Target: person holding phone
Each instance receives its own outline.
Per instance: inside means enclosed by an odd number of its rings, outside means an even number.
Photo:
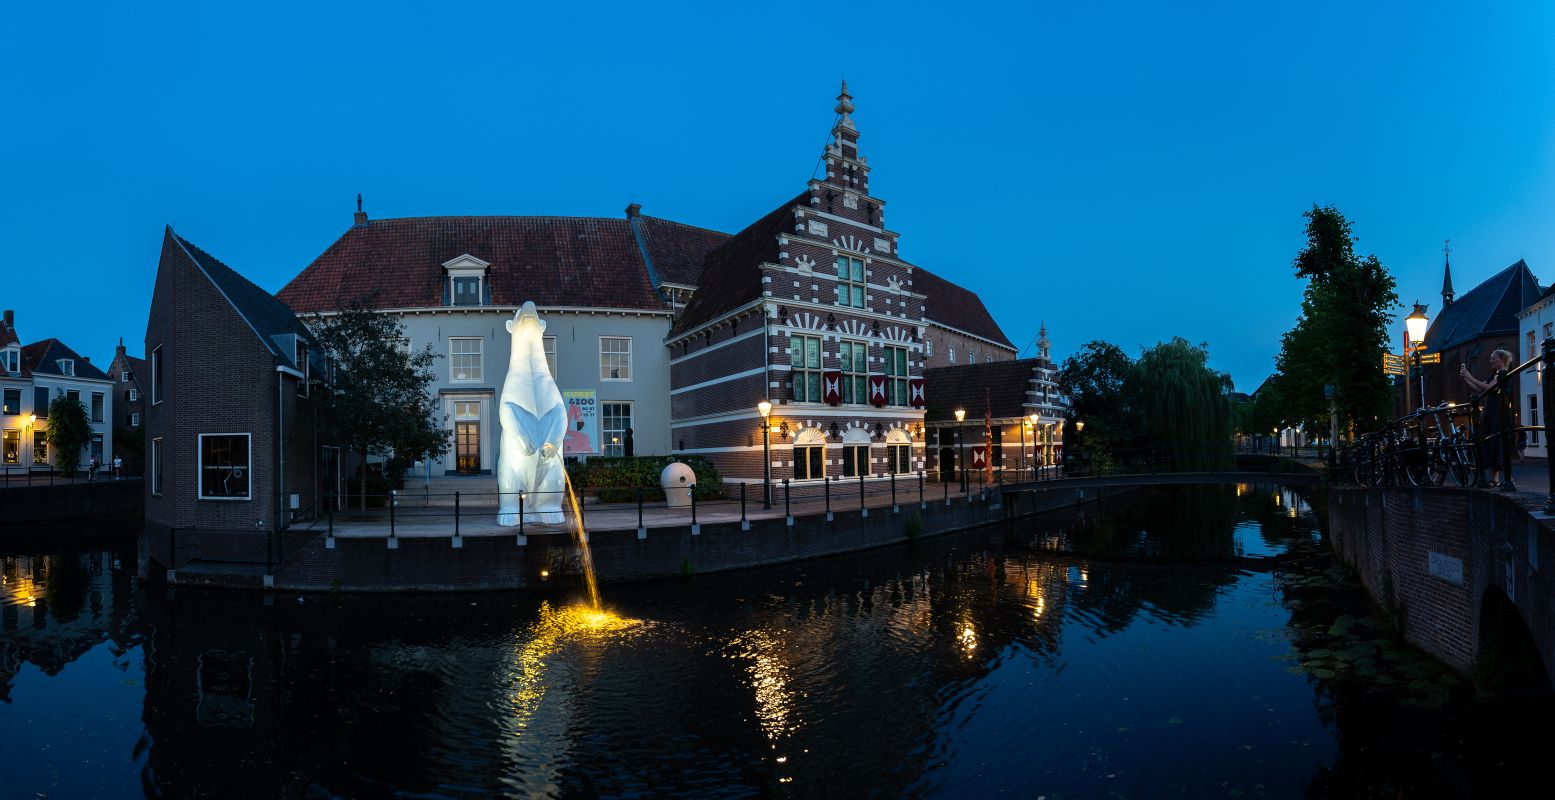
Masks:
[[[1503,444],[1501,434],[1508,426],[1504,424],[1504,404],[1500,402],[1500,397],[1487,396],[1483,398],[1480,419],[1479,461],[1481,469],[1490,469],[1491,486],[1500,485],[1502,472],[1507,467],[1502,462]],[[1488,381],[1482,381],[1474,377],[1468,370],[1465,364],[1460,363],[1459,375],[1475,393],[1485,393],[1494,385],[1496,373],[1511,368],[1512,354],[1504,349],[1496,349],[1490,356],[1490,377]]]

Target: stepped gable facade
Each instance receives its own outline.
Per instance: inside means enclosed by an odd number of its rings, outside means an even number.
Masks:
[[[886,227],[885,202],[870,193],[870,165],[859,149],[859,132],[852,119],[853,103],[844,83],[824,160],[826,174],[706,255],[698,287],[670,333],[671,411],[676,451],[709,456],[726,475],[758,479],[768,467],[775,480],[809,481],[915,471],[924,467],[924,370],[933,358],[949,359],[952,349],[988,361],[1013,359],[1015,350],[976,295],[928,273],[900,257],[900,235]],[[772,461],[763,465],[762,422],[756,405],[765,398],[774,405],[767,427]]]
[[[313,385],[325,372],[311,334],[289,307],[169,228],[165,230],[145,337],[146,362],[139,379],[146,393],[142,421],[145,443],[146,527],[152,533],[180,530],[179,556],[199,557],[207,542],[224,548],[227,556],[251,561],[265,558],[268,534],[288,529],[294,519],[318,511],[341,490],[338,450],[327,447],[303,426],[318,395]],[[240,534],[217,540],[200,538],[208,533]]]

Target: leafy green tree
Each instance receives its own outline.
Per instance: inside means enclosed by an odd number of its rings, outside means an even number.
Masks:
[[[80,466],[82,449],[92,440],[93,433],[89,425],[88,409],[80,400],[61,394],[53,399],[48,405],[48,425],[46,433],[46,441],[56,466],[66,474],[73,474]]]
[[[1306,216],[1307,244],[1294,260],[1296,277],[1307,280],[1299,320],[1283,337],[1281,351],[1276,360],[1281,411],[1285,422],[1321,426],[1329,413],[1323,387],[1329,384],[1335,386],[1341,428],[1374,426],[1389,415],[1394,396],[1380,366],[1387,347],[1391,310],[1398,304],[1394,278],[1374,255],[1357,256],[1350,222],[1333,206],[1314,206]]]
[[[1127,407],[1134,418],[1132,428],[1143,433],[1147,439],[1137,444],[1173,457],[1190,459],[1194,465],[1215,466],[1232,456],[1234,425],[1230,395],[1232,384],[1230,375],[1209,368],[1207,345],[1193,345],[1178,336],[1147,350],[1133,364],[1124,387]]]
[[[406,336],[399,320],[355,302],[348,310],[332,316],[315,316],[309,323],[321,350],[333,365],[333,392],[323,389],[327,400],[320,409],[320,433],[350,448],[360,457],[362,474],[361,491],[362,508],[367,508],[367,458],[373,454],[401,464],[417,458],[438,458],[450,448],[449,435],[442,425],[442,413],[431,387],[437,378],[432,368],[437,356],[429,346],[410,353],[402,344]]]
[[[1086,439],[1086,447],[1102,450],[1125,443],[1133,436],[1131,422],[1126,414],[1124,388],[1134,363],[1121,348],[1108,342],[1097,340],[1086,344],[1062,363],[1058,373],[1058,383],[1071,402],[1066,436]],[[1086,425],[1084,432],[1077,434],[1074,423],[1082,419]]]

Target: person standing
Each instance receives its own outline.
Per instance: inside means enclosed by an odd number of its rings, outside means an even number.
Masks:
[[[112,462],[112,469],[115,481],[122,478],[123,461],[121,456],[116,455]]]
[[[1467,369],[1466,365],[1460,364],[1459,375],[1474,392],[1482,395],[1479,434],[1479,463],[1481,469],[1489,469],[1491,485],[1498,485],[1502,479],[1502,472],[1508,466],[1503,463],[1504,444],[1502,440],[1502,432],[1508,429],[1505,418],[1505,405],[1499,395],[1487,394],[1495,384],[1497,373],[1510,368],[1513,354],[1504,349],[1497,349],[1490,355],[1490,366],[1491,374],[1488,381],[1482,381],[1474,377]]]

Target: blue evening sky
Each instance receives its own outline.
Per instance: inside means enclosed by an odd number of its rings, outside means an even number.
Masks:
[[[0,219],[7,244],[1,305],[15,309],[24,341],[56,336],[104,363],[119,336],[140,350],[163,225],[168,223],[269,290],[277,290],[349,226],[357,191],[373,217],[468,214],[617,216],[633,201],[654,215],[733,232],[802,189],[827,138],[839,77],[850,81],[864,151],[905,257],[978,291],[1011,339],[1024,346],[1045,319],[1061,358],[1089,339],[1106,338],[1130,351],[1175,334],[1210,345],[1213,362],[1249,392],[1269,373],[1280,334],[1294,322],[1302,287],[1289,269],[1311,203],[1334,203],[1353,220],[1364,252],[1375,252],[1400,280],[1400,295],[1439,307],[1442,239],[1451,238],[1459,294],[1522,257],[1544,281],[1555,280],[1555,4],[1273,3],[855,4],[327,4],[8,4],[0,14],[0,148],[5,164]]]

